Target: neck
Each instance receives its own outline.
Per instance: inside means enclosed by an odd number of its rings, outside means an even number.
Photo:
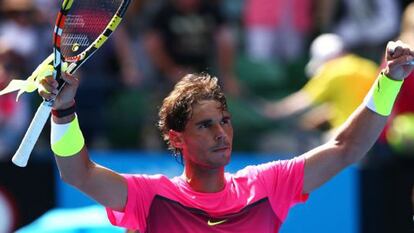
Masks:
[[[186,165],[183,176],[187,182],[194,191],[200,192],[211,193],[218,192],[224,189],[225,185],[224,167],[216,168],[215,169],[202,167],[204,168],[190,166]]]

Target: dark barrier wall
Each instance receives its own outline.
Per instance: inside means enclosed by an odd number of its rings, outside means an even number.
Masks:
[[[50,161],[46,162],[34,161],[30,162],[26,168],[20,168],[7,161],[2,161],[0,164],[0,192],[5,193],[9,203],[11,203],[15,216],[13,217],[14,221],[14,227],[21,227],[33,221],[45,212],[55,206],[55,177],[54,164]]]
[[[361,190],[360,194],[361,198],[361,215],[363,220],[361,226],[363,233],[386,233],[390,232],[401,233],[414,233],[414,225],[412,195],[414,184],[414,160],[401,158],[394,156],[382,160],[381,164],[377,163],[370,166],[367,166],[361,169]]]

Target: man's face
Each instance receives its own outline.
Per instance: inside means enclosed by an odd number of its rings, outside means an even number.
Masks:
[[[203,100],[193,105],[192,114],[183,132],[177,132],[177,139],[179,143],[175,146],[181,149],[185,160],[186,166],[200,166],[206,168],[219,168],[224,166],[229,162],[232,149],[233,130],[230,118],[230,113],[222,109],[222,107],[220,103],[214,100]]]

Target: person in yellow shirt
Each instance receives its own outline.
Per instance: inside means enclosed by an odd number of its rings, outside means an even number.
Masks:
[[[360,104],[375,80],[378,70],[378,65],[369,60],[348,52],[346,52],[342,39],[338,36],[334,34],[322,34],[313,41],[310,48],[311,58],[306,67],[306,72],[310,79],[306,85],[298,91],[278,101],[266,103],[263,109],[263,114],[269,118],[277,120],[297,114],[306,112],[305,116],[301,118],[301,124],[303,128],[308,129],[315,128],[320,125],[327,122],[329,124],[329,128],[334,129],[340,126]]]

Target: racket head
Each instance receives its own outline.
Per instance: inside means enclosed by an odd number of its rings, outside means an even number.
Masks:
[[[53,34],[54,71],[53,75],[58,81],[61,88],[64,82],[60,78],[61,67],[64,62],[69,62],[68,67],[66,72],[72,73],[91,56],[98,49],[103,45],[108,38],[118,26],[131,0],[64,0],[62,4],[56,20],[55,28]],[[38,138],[50,114],[54,99],[44,101],[38,109],[19,147],[12,160],[15,164],[22,167],[26,166],[28,160]],[[72,46],[72,51],[68,52],[68,46]],[[75,15],[88,17],[88,18],[78,17]],[[96,26],[98,21],[99,27]],[[105,12],[106,16],[102,16]],[[87,37],[87,44],[85,41]]]
[[[67,72],[74,73],[78,67],[84,63],[90,56],[105,43],[110,35],[115,31],[122,19],[131,0],[64,0],[61,5],[61,8],[57,16],[53,35],[53,52],[55,56],[54,63],[55,72],[53,77],[59,80],[62,63],[67,61],[68,65]]]

